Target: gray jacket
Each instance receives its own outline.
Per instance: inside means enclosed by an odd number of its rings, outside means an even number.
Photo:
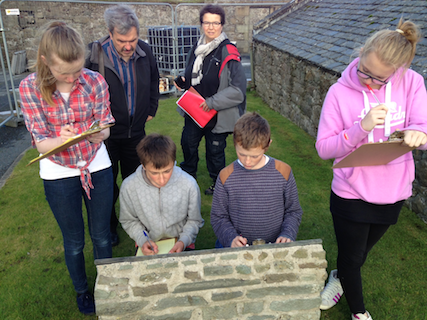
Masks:
[[[220,133],[233,132],[235,123],[246,111],[246,77],[241,62],[232,59],[227,62],[224,67],[220,76],[218,89],[216,93],[210,97],[206,98],[206,102],[209,108],[217,110],[217,121],[215,126],[212,130],[213,133]],[[224,61],[229,54],[226,44],[221,49],[221,61]],[[190,52],[187,61],[187,69],[194,64],[194,52]],[[178,107],[177,110],[183,116],[186,114]],[[185,79],[191,79],[186,70]]]
[[[135,172],[123,181],[120,190],[120,216],[119,220],[123,228],[133,240],[135,240],[138,246],[142,246],[148,240],[143,233],[144,229],[148,234],[151,240],[156,241],[165,238],[177,237],[178,241],[182,241],[186,247],[195,241],[200,228],[204,225],[204,221],[201,216],[201,201],[200,190],[195,179],[178,167],[174,166],[172,175],[166,186],[159,188],[153,186],[144,179],[142,171],[142,165],[140,165]]]

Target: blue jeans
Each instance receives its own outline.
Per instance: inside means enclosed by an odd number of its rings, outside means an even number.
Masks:
[[[113,178],[111,167],[91,174],[94,188],[90,190],[91,200],[88,199],[86,194],[81,185],[80,177],[74,177],[55,180],[44,180],[44,185],[46,198],[62,232],[65,255],[65,261],[75,289],[77,293],[83,293],[88,290],[87,279],[85,269],[85,262],[83,250],[85,243],[85,230],[82,209],[82,196],[87,210],[89,232],[92,240],[94,257],[95,259],[112,258],[112,252],[110,232],[110,218],[113,199]]]
[[[198,150],[199,144],[203,136],[205,137],[206,145],[206,161],[209,174],[213,181],[215,182],[219,173],[225,166],[225,153],[227,133],[216,134],[212,132],[212,128],[201,128],[191,119],[185,114],[185,123],[182,134],[181,141],[182,151],[183,149],[184,161],[179,165],[183,170],[191,175],[195,178],[197,177],[197,168],[199,159],[198,154]]]

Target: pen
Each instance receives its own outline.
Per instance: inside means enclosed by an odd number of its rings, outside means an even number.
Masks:
[[[146,237],[147,237],[149,244],[153,252],[154,252],[154,248],[148,235],[144,229],[143,232]]]
[[[366,84],[366,85],[374,98],[378,104],[381,104],[379,100],[374,93],[372,87],[371,89],[370,85]]]

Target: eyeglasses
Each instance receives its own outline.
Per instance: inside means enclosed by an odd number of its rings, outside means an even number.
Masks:
[[[358,76],[364,79],[371,79],[374,84],[381,85],[386,85],[389,81],[390,77],[386,80],[381,80],[371,76],[372,75],[367,74],[363,72],[358,68],[357,67],[357,72]]]
[[[209,22],[203,21],[202,24],[203,26],[208,27],[212,26],[214,27],[218,27],[223,24],[220,22]]]

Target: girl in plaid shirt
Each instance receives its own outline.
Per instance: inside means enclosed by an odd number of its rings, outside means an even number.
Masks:
[[[114,121],[110,111],[108,86],[100,74],[83,68],[85,56],[85,46],[81,37],[76,30],[62,22],[54,22],[49,24],[43,32],[37,55],[36,71],[21,82],[20,93],[25,124],[31,134],[33,146],[42,154],[59,145],[68,139],[87,130],[93,122],[99,120],[101,127]],[[103,141],[109,137],[109,127],[100,132],[93,134],[63,151],[40,161],[40,175],[43,180],[46,198],[62,232],[66,264],[77,294],[77,302],[80,312],[91,315],[95,312],[94,299],[88,289],[83,250],[85,242],[84,237],[84,225],[82,213],[82,195],[86,206],[90,234],[93,244],[94,259],[110,258],[112,254],[109,223],[113,196],[113,179],[110,159]]]

